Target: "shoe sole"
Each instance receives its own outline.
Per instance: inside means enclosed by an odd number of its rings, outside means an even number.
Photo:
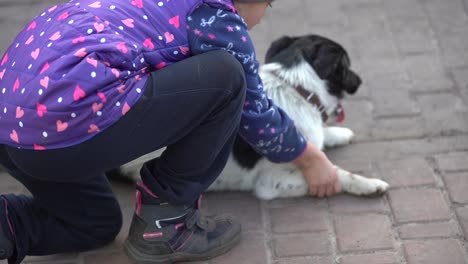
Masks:
[[[124,245],[124,249],[128,256],[135,260],[139,264],[168,264],[185,261],[199,261],[211,259],[215,257],[219,256],[229,251],[240,242],[241,236],[241,231],[233,239],[228,242],[205,253],[200,255],[196,254],[190,254],[181,252],[177,252],[172,254],[166,255],[151,255],[142,253],[136,248],[127,240],[125,241]]]

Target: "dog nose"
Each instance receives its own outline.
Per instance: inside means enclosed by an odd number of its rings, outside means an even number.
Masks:
[[[350,72],[347,77],[348,77],[347,83],[349,84],[348,89],[345,90],[350,94],[354,94],[358,89],[362,82],[361,78],[353,72]]]

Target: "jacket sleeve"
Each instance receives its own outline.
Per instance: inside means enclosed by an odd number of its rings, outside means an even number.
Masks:
[[[195,55],[214,50],[225,50],[234,56],[241,64],[245,72],[247,87],[246,98],[239,130],[239,134],[258,152],[273,162],[289,162],[298,157],[304,150],[306,146],[306,141],[296,128],[293,122],[284,111],[275,105],[265,94],[262,82],[258,74],[259,63],[256,58],[254,46],[247,31],[247,26],[242,18],[236,13],[214,8],[203,4],[188,17],[188,35],[191,52]]]

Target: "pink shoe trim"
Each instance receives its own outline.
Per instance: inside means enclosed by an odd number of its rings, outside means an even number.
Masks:
[[[7,222],[9,229],[14,241],[16,241],[16,236],[12,225],[10,219],[8,209],[8,203],[6,199],[2,197],[2,198],[4,201],[5,209],[5,213]]]
[[[194,233],[194,231],[192,231],[192,232],[189,236],[183,243],[183,244],[176,249],[176,251],[177,251],[184,247],[191,238]]]
[[[185,229],[182,233],[177,239],[171,246],[172,248],[172,246],[177,244],[181,237],[183,237],[183,236],[187,231],[187,229]]]
[[[152,192],[145,184],[144,186],[144,183],[140,181],[140,182],[137,183],[137,185],[143,188],[148,194],[154,198],[160,198]]]
[[[143,238],[146,239],[158,238],[163,236],[163,233],[161,232],[152,232],[150,233],[145,233],[143,234]]]
[[[177,230],[183,227],[184,226],[186,225],[183,223],[177,223],[179,224],[175,224],[175,229]]]
[[[141,192],[138,190],[136,190],[136,207],[135,214],[139,216],[141,212]]]
[[[199,209],[200,209],[202,205],[202,196],[204,195],[200,194],[198,201],[198,206],[197,204],[198,208]]]

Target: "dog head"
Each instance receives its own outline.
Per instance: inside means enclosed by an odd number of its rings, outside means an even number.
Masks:
[[[343,98],[345,92],[349,94],[354,94],[358,89],[362,82],[360,77],[350,69],[351,63],[348,55],[345,49],[337,43],[324,37],[316,35],[305,35],[307,36],[292,37],[285,36],[273,42],[266,53],[265,63],[277,62],[288,68],[293,67],[304,61],[308,62],[315,71],[319,77],[327,83],[329,93],[339,98]]]

